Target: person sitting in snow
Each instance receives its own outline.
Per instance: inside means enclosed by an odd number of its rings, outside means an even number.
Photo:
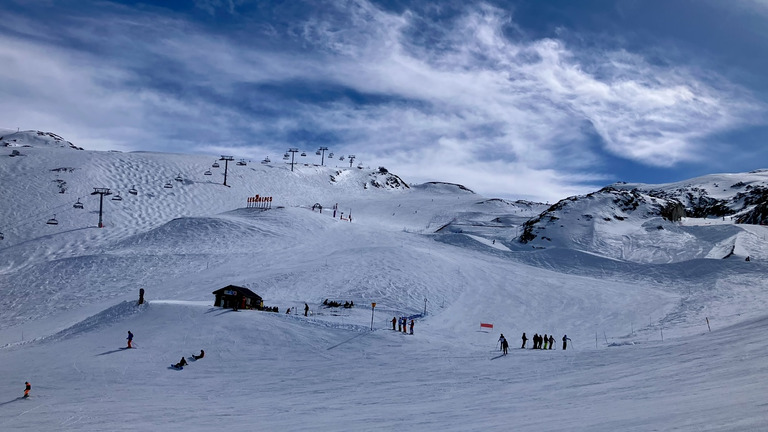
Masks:
[[[193,355],[193,358],[196,360],[198,360],[204,357],[205,353],[204,354],[204,350],[201,349],[201,351],[199,355]]]
[[[179,368],[180,368],[188,364],[185,358],[183,356],[180,361],[174,365],[174,367]]]

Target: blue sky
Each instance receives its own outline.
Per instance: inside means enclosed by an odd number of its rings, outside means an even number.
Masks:
[[[460,183],[486,196],[551,201],[590,191],[616,181],[663,183],[715,172],[740,172],[767,167],[768,97],[768,0],[526,1],[446,2],[404,1],[284,1],[214,0],[119,2],[78,0],[32,1],[0,0],[0,127],[52,131],[89,150],[134,150],[233,155],[258,161],[267,156],[277,162],[288,147],[297,147],[311,154],[321,145],[337,154],[355,154],[359,163],[375,168],[382,165],[410,182],[441,181]]]

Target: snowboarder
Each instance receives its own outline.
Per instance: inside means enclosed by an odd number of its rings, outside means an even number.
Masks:
[[[547,335],[548,334],[544,334],[543,339],[543,349],[546,350],[549,339]]]
[[[523,332],[522,337],[522,344],[521,349],[524,349],[526,347],[526,343],[528,339],[527,338],[525,332]]]
[[[397,318],[395,317],[394,316],[392,320],[392,324],[393,330],[395,330],[396,322],[397,322]]]
[[[305,303],[304,314],[305,317],[309,316],[308,315],[309,307],[307,303]]]
[[[133,334],[131,331],[128,331],[127,344],[127,348],[132,348],[132,344]]]
[[[564,335],[562,339],[563,343],[563,350],[566,350],[567,345],[567,341],[571,339],[566,336],[568,335]]]
[[[555,340],[552,334],[551,336],[550,334],[549,339],[549,349],[552,350],[555,342]]]
[[[500,351],[501,349],[503,352],[503,346],[506,339],[503,334],[500,334],[500,338],[498,339]]]
[[[204,350],[201,349],[201,351],[199,355],[193,355],[192,357],[196,360],[198,360],[204,357],[205,353],[204,354]]]
[[[509,348],[508,342],[505,337],[505,339],[501,342],[503,355],[507,355],[508,351],[508,346]]]
[[[411,319],[410,324],[410,335],[413,335],[414,321],[415,320]]]
[[[31,389],[31,385],[29,382],[25,382],[24,398],[28,398],[29,397],[29,393]]]
[[[176,364],[173,366],[177,368],[181,368],[184,366],[188,364],[185,358],[182,356],[181,360]]]

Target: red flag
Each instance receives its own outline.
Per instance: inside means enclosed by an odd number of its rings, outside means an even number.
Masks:
[[[493,328],[493,324],[487,323],[481,323],[480,326],[482,327],[489,328]]]

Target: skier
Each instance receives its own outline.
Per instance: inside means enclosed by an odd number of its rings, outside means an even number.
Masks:
[[[501,343],[502,347],[503,355],[507,355],[508,351],[508,346],[509,348],[508,342],[505,338]]]
[[[398,318],[394,317],[393,316],[392,323],[393,330],[395,330],[395,326],[397,321],[397,319]]]
[[[551,336],[550,334],[549,339],[549,349],[552,350],[555,342],[555,340],[552,334]]]
[[[176,364],[175,363],[174,367],[179,368],[180,368],[188,364],[185,358],[182,356],[181,360]]]
[[[192,357],[196,360],[198,360],[204,357],[205,353],[204,354],[204,350],[201,349],[201,351],[199,355],[193,355]]]
[[[307,303],[305,303],[304,314],[305,317],[309,316],[308,315],[309,307]]]
[[[133,335],[131,331],[128,331],[127,344],[127,348],[132,348],[132,343]]]
[[[31,389],[31,385],[29,382],[25,382],[24,398],[28,398],[29,397],[29,393]]]
[[[571,339],[566,336],[568,335],[564,335],[562,339],[563,343],[563,350],[566,350],[567,345],[567,341]]]
[[[413,335],[414,321],[415,320],[411,319],[410,324],[410,335]]]
[[[549,339],[547,335],[548,334],[544,334],[543,339],[543,349],[546,350]]]
[[[500,334],[500,338],[498,339],[500,350],[504,351],[503,350],[503,346],[506,339],[503,334]]]
[[[523,332],[522,337],[522,344],[521,349],[524,349],[526,345],[527,340],[528,340],[526,336],[525,332]]]

